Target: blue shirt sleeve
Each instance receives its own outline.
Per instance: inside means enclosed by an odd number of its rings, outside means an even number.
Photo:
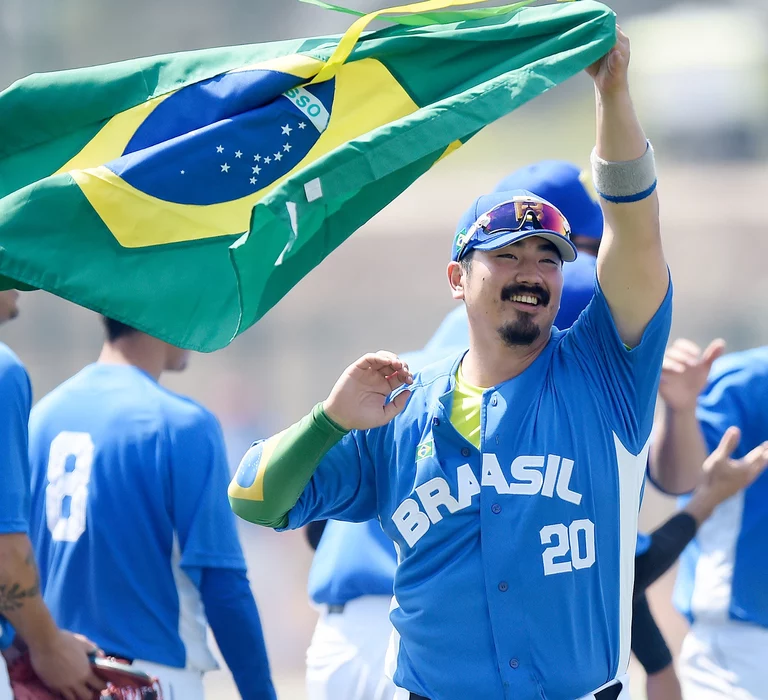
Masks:
[[[699,398],[697,414],[709,452],[715,449],[726,430],[731,426],[738,426],[742,433],[741,441],[734,453],[734,458],[740,458],[768,438],[768,411],[757,409],[765,403],[768,392],[768,348],[759,348],[754,350],[724,356],[714,363],[707,385]]]
[[[666,295],[658,310],[648,324],[638,345],[629,350],[623,343],[616,328],[606,299],[597,281],[592,302],[567,333],[563,342],[564,350],[589,378],[590,386],[599,394],[604,411],[620,440],[629,451],[639,455],[650,434],[663,356],[669,336],[672,311],[672,285],[670,281]]]
[[[351,431],[325,455],[299,499],[289,513],[288,529],[296,529],[316,520],[331,519],[356,522],[362,522],[376,517],[377,507],[375,470],[367,445],[367,432]]]
[[[0,485],[0,533],[29,533],[30,475],[28,453],[28,424],[32,395],[30,382],[26,370],[13,353],[4,346],[0,345]]]
[[[174,420],[170,428],[172,449],[171,466],[173,517],[181,552],[181,567],[185,569],[197,567],[229,568],[247,570],[236,528],[235,517],[230,508],[227,496],[229,472],[221,429],[215,417],[202,409],[192,415]]]
[[[234,679],[241,697],[245,700],[276,700],[276,695],[271,678],[267,653],[258,610],[245,572],[228,569],[203,569],[200,573],[200,583],[199,588],[206,616],[221,652]]]

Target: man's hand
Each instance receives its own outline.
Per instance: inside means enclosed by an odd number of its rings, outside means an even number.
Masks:
[[[627,76],[630,57],[630,44],[629,39],[617,25],[616,30],[616,42],[613,48],[603,57],[588,67],[586,71],[592,78],[598,91],[604,95],[628,90],[628,81]]]
[[[91,668],[87,654],[97,653],[97,647],[83,636],[70,633],[59,629],[50,646],[29,649],[31,663],[36,673],[45,685],[61,694],[67,700],[92,700],[107,684],[97,677]]]
[[[402,411],[410,395],[410,391],[404,391],[388,404],[387,399],[391,392],[405,384],[412,384],[413,378],[407,366],[392,352],[380,351],[365,355],[346,369],[333,388],[323,407],[328,417],[338,425],[347,430],[364,430],[384,425]]]
[[[685,339],[677,339],[667,350],[664,357],[659,391],[662,398],[669,409],[678,412],[695,410],[698,397],[704,388],[713,362],[722,355],[725,349],[725,341],[721,339],[713,340],[704,351],[694,343]]]
[[[718,446],[705,461],[703,465],[703,481],[697,488],[685,509],[696,519],[699,525],[710,516],[718,505],[748,486],[760,476],[768,464],[768,440],[752,450],[742,459],[732,459],[731,455],[739,444],[741,434],[738,428],[730,426],[723,436]]]

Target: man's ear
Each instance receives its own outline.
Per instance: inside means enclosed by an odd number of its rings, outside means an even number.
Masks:
[[[452,293],[452,297],[456,300],[464,300],[464,291],[466,280],[464,269],[460,263],[452,261],[448,265],[447,270],[447,274]]]

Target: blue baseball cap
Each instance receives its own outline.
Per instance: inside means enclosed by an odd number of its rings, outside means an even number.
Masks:
[[[564,214],[571,226],[572,233],[600,240],[603,233],[604,219],[589,172],[567,161],[553,160],[545,160],[527,166],[513,172],[498,183],[494,191],[501,192],[522,188],[530,191],[554,205]]]
[[[560,307],[553,325],[561,330],[569,329],[579,316],[586,308],[594,296],[595,292],[596,270],[596,257],[588,253],[581,252],[576,260],[571,264],[563,268],[563,284]]]
[[[454,239],[452,250],[452,261],[458,261],[472,250],[496,250],[529,237],[538,236],[546,239],[554,244],[564,262],[571,262],[577,258],[577,251],[570,239],[570,226],[564,215],[551,203],[527,190],[519,189],[502,192],[498,192],[478,197],[460,219]]]

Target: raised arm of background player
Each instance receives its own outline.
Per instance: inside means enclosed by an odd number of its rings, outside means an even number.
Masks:
[[[323,457],[350,431],[363,431],[385,425],[404,409],[410,393],[404,390],[388,402],[391,393],[414,380],[408,366],[393,353],[381,351],[365,355],[347,368],[336,383],[327,399],[314,407],[311,413],[286,430],[250,448],[244,457],[229,487],[229,497],[232,510],[241,518],[267,527],[284,528],[288,523],[288,513],[296,504]],[[361,478],[350,463],[347,488],[353,498]]]
[[[701,465],[706,457],[706,446],[696,413],[698,397],[705,387],[713,362],[724,353],[725,343],[722,339],[713,340],[703,352],[697,345],[687,339],[678,339],[670,346],[665,354],[659,391],[663,407],[654,430],[649,468],[651,480],[667,493],[675,495],[690,492],[699,481]]]
[[[32,546],[28,536],[29,480],[27,430],[31,400],[31,389],[26,371],[11,352],[0,344],[0,481],[2,488],[0,495],[0,615],[6,618],[15,629],[18,646],[27,645],[34,670],[47,686],[58,691],[65,699],[90,700],[94,695],[93,691],[103,689],[106,685],[92,673],[86,654],[95,650],[95,645],[85,639],[59,629],[42,599],[39,576]]]
[[[638,201],[614,203],[601,196],[599,201],[607,223],[598,254],[597,276],[608,303],[615,324],[622,341],[631,348],[638,344],[646,327],[662,303],[668,291],[669,275],[662,248],[660,233],[658,196],[655,191]],[[595,83],[597,118],[596,156],[606,161],[621,162],[636,160],[646,153],[648,142],[636,115],[630,95],[627,73],[630,59],[630,46],[628,37],[617,27],[617,41],[612,51],[586,70]]]
[[[740,430],[732,426],[724,434],[718,446],[703,462],[699,468],[700,482],[694,491],[691,498],[683,509],[650,534],[650,541],[644,551],[635,557],[635,571],[634,598],[638,597],[674,563],[687,545],[692,540],[701,524],[710,517],[717,506],[751,484],[761,474],[768,464],[768,442],[756,447],[741,459],[733,459],[732,454],[739,444]]]

